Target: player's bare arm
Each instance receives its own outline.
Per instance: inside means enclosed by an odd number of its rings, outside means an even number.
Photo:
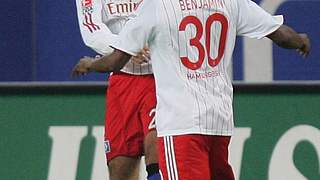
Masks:
[[[102,73],[107,72],[111,72],[120,71],[124,66],[130,59],[131,57],[132,56],[119,50],[115,49],[111,54],[107,56],[103,56],[99,58],[85,57],[81,58],[77,64],[75,66],[72,71],[72,77],[76,77],[77,76],[86,74],[90,72],[100,72]]]
[[[99,55],[98,55],[94,58],[86,56],[80,59],[78,63],[75,66],[72,71],[72,77],[78,76],[80,75],[84,75],[90,72],[98,72],[103,73],[117,71],[121,70],[113,67],[110,67],[108,63],[104,64],[102,61],[98,61],[103,58]],[[136,56],[129,56],[132,58],[129,60],[136,64],[140,64],[147,63],[150,59],[150,52],[148,47],[144,47]],[[117,52],[115,52],[116,54],[111,53],[110,55],[113,54],[111,58],[121,58]],[[89,69],[92,65],[94,62],[94,68],[92,71]],[[113,65],[115,63],[108,62]]]
[[[119,50],[115,49],[111,54],[107,56],[103,56],[100,58],[93,61],[92,62],[88,68],[89,68],[89,72],[111,72],[120,71],[124,66],[130,59],[132,56]]]
[[[281,25],[279,29],[267,36],[269,38],[275,43],[279,46],[283,48],[290,49],[296,49],[303,57],[307,57],[310,51],[311,47],[310,41],[307,34],[299,34],[296,32],[291,28],[285,25]]]

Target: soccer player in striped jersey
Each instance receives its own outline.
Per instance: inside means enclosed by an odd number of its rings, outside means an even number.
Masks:
[[[112,74],[109,79],[109,85],[106,94],[105,144],[110,177],[111,180],[120,180],[139,179],[140,156],[144,155],[149,179],[159,179],[156,140],[155,124],[154,119],[156,102],[154,78],[150,62],[140,64],[136,64],[132,61],[147,58],[142,55],[148,56],[147,49],[143,48],[137,57],[133,57],[120,71]],[[91,48],[101,55],[106,55],[111,53],[113,49],[109,47],[112,42],[117,41],[119,32],[137,8],[141,1],[139,0],[120,0],[116,1],[110,0],[76,0],[78,19],[80,29],[83,40],[87,46]]]
[[[233,88],[227,69],[231,60],[237,35],[260,39],[266,37],[270,39],[281,47],[299,51],[301,55],[307,56],[310,50],[310,42],[307,34],[298,34],[291,28],[283,24],[283,17],[270,15],[251,0],[146,0],[138,11],[137,16],[126,24],[120,34],[119,41],[112,43],[114,52],[95,61],[90,58],[81,59],[72,72],[76,75],[87,72],[104,71],[118,71],[130,58],[138,53],[145,43],[149,44],[156,83],[157,104],[156,113],[156,123],[158,135],[159,163],[162,176],[166,180],[230,180],[234,179],[233,171],[228,162],[228,146],[234,128],[232,102],[233,98]]]

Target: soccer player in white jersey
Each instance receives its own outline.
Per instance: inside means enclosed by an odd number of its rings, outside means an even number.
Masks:
[[[106,152],[110,177],[111,180],[121,180],[138,179],[139,175],[139,167],[140,157],[144,154],[147,167],[148,179],[160,179],[157,161],[158,161],[157,154],[155,124],[154,120],[156,101],[154,79],[150,63],[135,64],[130,60],[120,71],[112,74],[109,79],[109,84],[106,96],[105,142]],[[113,50],[109,46],[111,42],[116,41],[118,34],[140,3],[140,0],[120,0],[116,1],[110,0],[76,0],[79,25],[82,37],[86,45],[102,55],[110,54]],[[143,55],[147,55],[146,51],[142,50]]]
[[[232,169],[228,163],[228,147],[234,126],[232,105],[233,97],[233,90],[231,80],[227,72],[227,68],[230,63],[237,35],[260,39],[267,37],[281,47],[299,51],[303,56],[307,56],[310,50],[310,42],[306,34],[299,34],[289,27],[283,24],[283,16],[271,16],[251,0],[146,0],[142,5],[136,17],[128,22],[120,34],[120,40],[111,45],[115,50],[111,55],[103,57],[96,61],[89,58],[82,59],[74,68],[73,73],[78,74],[95,71],[118,71],[130,58],[138,53],[145,43],[149,44],[156,83],[157,106],[156,111],[156,122],[158,135],[159,161],[160,171],[164,180],[229,180],[234,179]]]

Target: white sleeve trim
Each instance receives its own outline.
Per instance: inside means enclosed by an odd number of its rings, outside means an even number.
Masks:
[[[278,29],[279,29],[282,24],[283,26],[284,20],[284,19],[282,15],[276,15],[278,16],[273,16],[273,18],[276,23],[270,30],[262,33],[250,36],[252,38],[261,39],[272,33]]]
[[[112,44],[110,46],[111,48],[119,50],[124,52],[133,56],[137,56],[137,53],[135,53],[131,51],[125,49],[116,45]]]

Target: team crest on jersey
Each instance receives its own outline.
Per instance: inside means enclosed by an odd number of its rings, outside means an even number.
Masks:
[[[107,153],[111,152],[111,148],[110,145],[109,140],[108,140],[104,141],[105,154],[106,153]]]

